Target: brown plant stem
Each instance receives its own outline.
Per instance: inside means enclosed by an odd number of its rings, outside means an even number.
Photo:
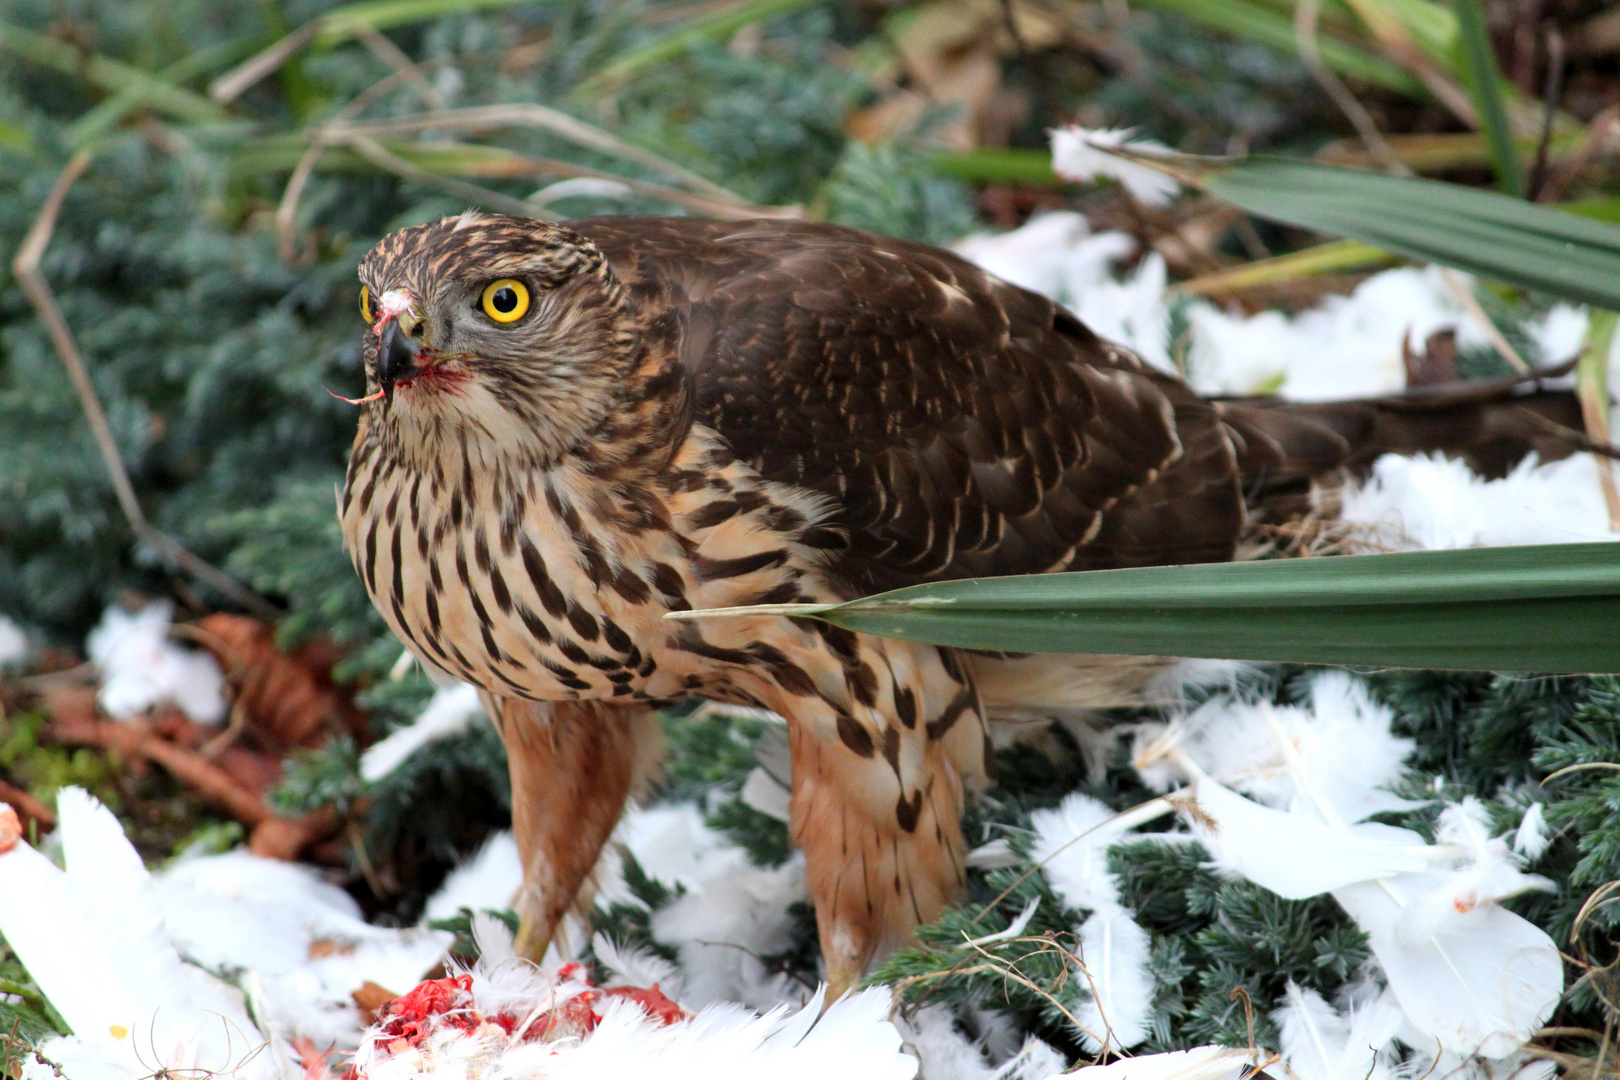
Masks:
[[[90,164],[91,151],[78,151],[63,170],[13,261],[13,271],[50,336],[76,390],[124,515],[135,535],[179,569],[194,576],[244,608],[269,619],[279,618],[281,611],[229,575],[189,551],[176,540],[151,525],[144,515],[74,338],[57,304],[54,293],[39,266],[68,190]]]

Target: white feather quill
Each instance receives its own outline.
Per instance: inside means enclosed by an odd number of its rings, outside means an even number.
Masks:
[[[1148,968],[1150,941],[1147,933],[1122,906],[1115,903],[1102,905],[1080,926],[1080,952],[1091,997],[1075,1010],[1082,1025],[1082,1039],[1088,1051],[1100,1050],[1105,1039],[1114,1052],[1136,1046],[1149,1036],[1152,1017],[1153,980]]]
[[[1290,981],[1286,989],[1285,1005],[1274,1014],[1282,1036],[1280,1049],[1286,1064],[1299,1080],[1389,1080],[1393,1072],[1378,1060],[1379,1053],[1399,1034],[1404,1018],[1401,1009],[1386,995],[1339,1014],[1313,990],[1303,989]]]

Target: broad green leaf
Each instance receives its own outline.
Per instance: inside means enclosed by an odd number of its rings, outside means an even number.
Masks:
[[[1490,192],[1432,180],[1402,178],[1277,159],[1256,159],[1228,166],[1198,164],[1180,169],[1179,158],[1162,162],[1168,170],[1257,216],[1359,241],[1416,260],[1452,266],[1512,285],[1612,309],[1620,309],[1620,227]]]
[[[1206,24],[1238,37],[1262,43],[1291,54],[1298,52],[1292,18],[1249,0],[1140,0],[1143,6],[1171,12]],[[1337,38],[1324,35],[1317,42],[1322,61],[1337,73],[1415,97],[1426,98],[1428,94],[1421,81],[1397,65]]]
[[[1620,544],[1589,543],[1278,560],[967,580],[916,586],[836,606],[793,605],[678,614],[702,618],[753,611],[819,618],[859,632],[958,647],[1020,652],[1155,655],[1305,663],[1541,672],[1620,672]]]
[[[1506,107],[1502,82],[1486,25],[1481,0],[1455,0],[1453,10],[1459,26],[1463,66],[1482,128],[1490,147],[1498,185],[1507,194],[1522,198],[1525,194],[1525,179],[1515,147]]]

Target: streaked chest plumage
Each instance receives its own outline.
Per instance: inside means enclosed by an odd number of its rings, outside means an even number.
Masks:
[[[399,463],[361,432],[340,507],[346,546],[380,613],[425,662],[499,695],[543,700],[615,698],[665,701],[689,695],[750,698],[730,669],[749,664],[715,662],[757,643],[758,620],[749,619],[704,636],[662,620],[668,610],[834,598],[823,581],[814,544],[823,510],[812,495],[759,480],[711,434],[698,427],[660,474],[625,483],[576,461],[548,469],[515,469],[463,445],[422,468]],[[780,619],[768,633],[781,635]]]

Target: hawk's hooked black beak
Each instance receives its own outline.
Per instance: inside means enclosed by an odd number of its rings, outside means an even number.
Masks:
[[[389,319],[383,329],[379,343],[376,365],[376,376],[386,401],[391,404],[395,381],[410,378],[416,371],[416,352],[400,329],[397,320]]]

